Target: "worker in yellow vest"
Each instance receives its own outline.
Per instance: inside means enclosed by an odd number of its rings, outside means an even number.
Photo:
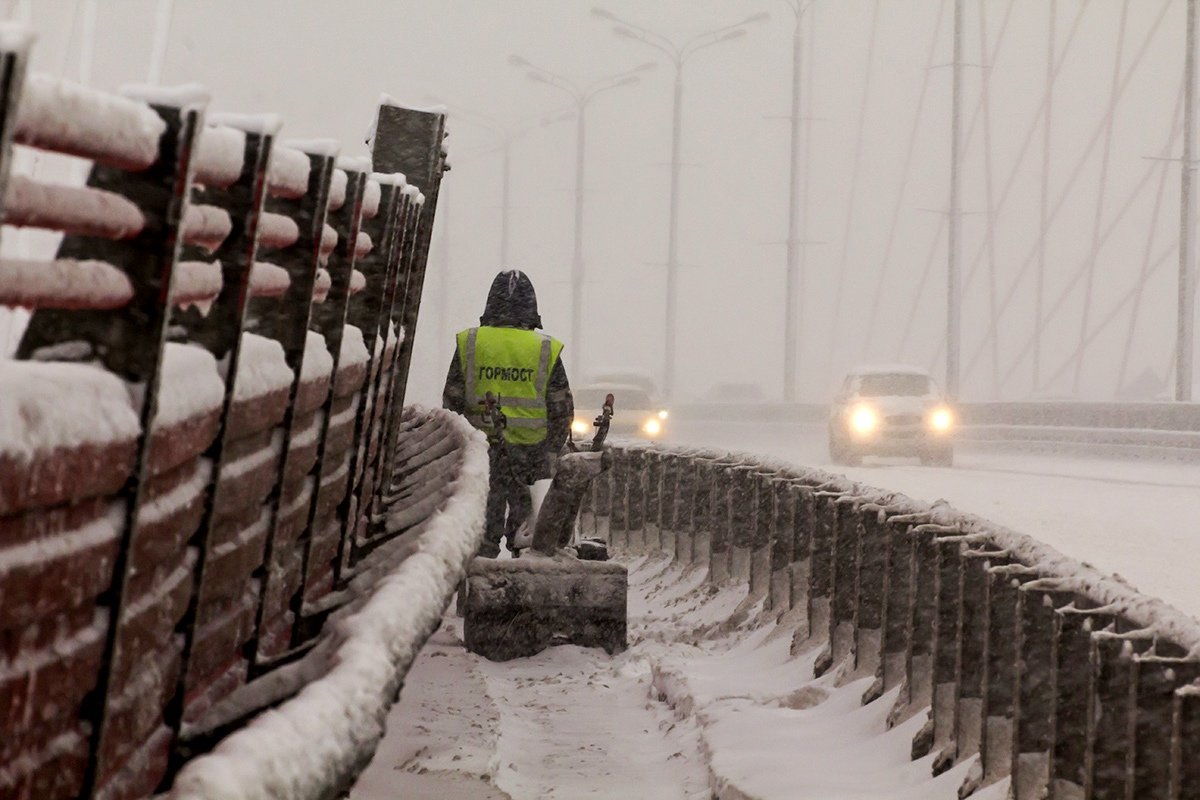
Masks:
[[[466,416],[476,428],[491,433],[484,402],[489,393],[496,398],[507,423],[490,449],[490,489],[487,504],[485,537],[479,555],[498,557],[502,538],[507,537],[510,550],[515,550],[515,533],[532,512],[530,484],[552,476],[554,461],[568,437],[574,412],[569,382],[561,358],[564,343],[537,331],[542,325],[533,284],[522,271],[510,270],[498,273],[491,286],[479,327],[458,332],[456,351],[450,365],[443,394],[443,407]]]

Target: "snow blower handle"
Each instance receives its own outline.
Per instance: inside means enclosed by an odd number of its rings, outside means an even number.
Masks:
[[[608,434],[614,412],[614,407],[615,399],[613,393],[607,393],[601,412],[594,421],[593,425],[597,430],[592,442],[591,448],[593,452],[602,450],[604,442]]]
[[[490,391],[485,394],[485,399],[479,403],[484,406],[483,416],[484,421],[490,425],[489,441],[493,443],[503,442],[503,434],[507,424],[507,418],[501,409],[501,399]]]

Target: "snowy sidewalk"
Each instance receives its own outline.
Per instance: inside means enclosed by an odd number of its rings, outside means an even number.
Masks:
[[[912,737],[926,719],[922,713],[889,732],[885,724],[892,696],[861,707],[859,700],[869,680],[840,681],[837,669],[817,680],[812,677],[815,648],[801,648],[793,655],[792,624],[778,624],[746,599],[745,585],[708,586],[701,571],[679,569],[662,560],[640,559],[630,564],[630,650],[616,657],[575,647],[555,647],[533,658],[493,664],[466,653],[461,644],[461,621],[450,615],[418,659],[389,721],[389,735],[351,795],[352,800],[390,800],[401,798],[587,798],[821,800],[955,800],[969,762],[932,779],[929,758],[909,762]],[[1005,795],[1006,782],[973,796],[979,800],[995,800]]]

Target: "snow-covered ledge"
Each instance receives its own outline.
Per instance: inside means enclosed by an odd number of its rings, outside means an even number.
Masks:
[[[366,765],[384,733],[384,722],[415,656],[436,627],[482,536],[488,481],[487,441],[462,418],[441,410],[422,412],[444,425],[464,453],[454,484],[455,492],[412,536],[411,553],[385,575],[352,611],[335,622],[326,644],[312,654],[327,667],[292,699],[256,717],[249,725],[224,739],[213,752],[192,761],[181,770],[168,797],[180,800],[237,800],[241,798],[322,798],[336,795]]]

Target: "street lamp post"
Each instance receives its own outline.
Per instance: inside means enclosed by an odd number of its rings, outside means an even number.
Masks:
[[[803,289],[803,278],[799,265],[799,250],[802,245],[799,215],[800,166],[801,156],[800,148],[802,112],[802,76],[803,34],[802,21],[813,0],[804,4],[801,0],[785,0],[795,15],[793,42],[792,91],[790,121],[790,153],[788,222],[784,311],[784,341],[783,396],[786,403],[796,402],[796,383],[797,353],[800,336],[800,294]]]
[[[726,41],[740,38],[746,34],[745,25],[770,19],[766,12],[751,15],[738,22],[699,34],[681,43],[677,43],[663,35],[629,22],[602,8],[592,8],[592,15],[615,24],[613,30],[619,36],[639,41],[665,54],[675,68],[674,82],[667,266],[666,287],[666,313],[664,337],[663,393],[668,400],[673,396],[675,379],[676,328],[678,269],[678,210],[681,163],[681,139],[683,84],[682,77],[684,64],[698,50]]]
[[[654,63],[647,63],[626,71],[599,79],[584,87],[562,76],[539,67],[519,55],[511,55],[509,61],[512,66],[525,69],[531,80],[552,86],[566,93],[575,104],[577,121],[576,146],[574,227],[571,277],[571,345],[575,353],[576,369],[582,371],[583,353],[582,311],[585,270],[583,255],[583,237],[586,134],[586,113],[588,105],[595,96],[607,90],[636,83],[641,79],[635,74],[654,68]]]

